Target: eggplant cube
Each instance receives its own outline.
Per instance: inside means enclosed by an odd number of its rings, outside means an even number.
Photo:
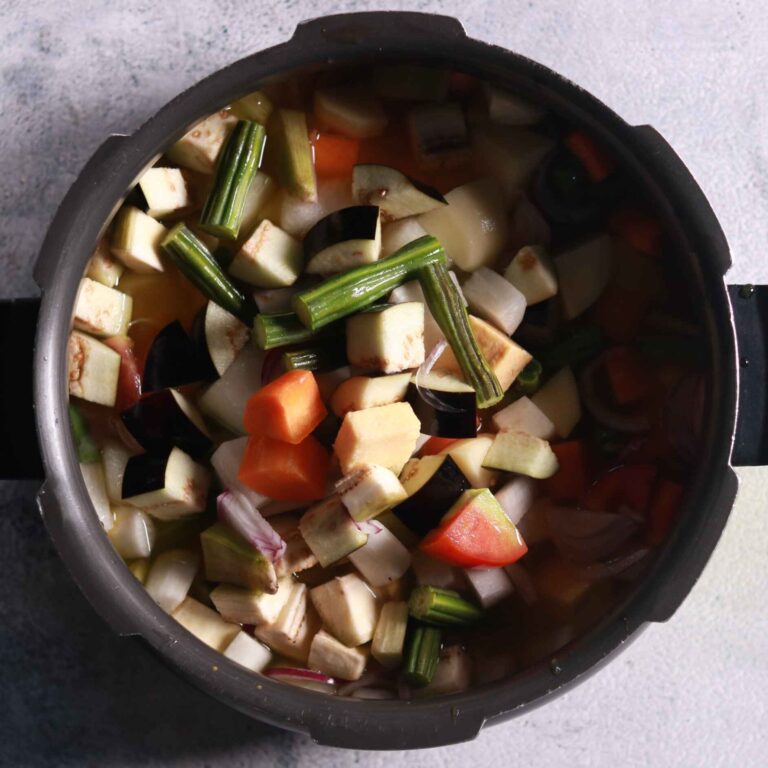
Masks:
[[[334,496],[308,509],[299,521],[299,529],[306,543],[323,568],[330,565],[360,548],[366,543],[368,536],[359,529],[346,510],[338,497]]]
[[[420,423],[411,406],[406,403],[393,403],[393,404],[347,413],[338,432],[334,446],[334,450],[339,460],[342,472],[346,475],[371,464],[377,464],[388,468],[398,475],[411,456],[420,434]]]
[[[277,591],[273,593],[237,587],[225,584],[221,584],[212,591],[210,597],[217,611],[228,621],[240,624],[260,625],[274,623],[287,603],[291,593],[293,581],[289,577],[279,581]]]
[[[172,214],[190,207],[193,203],[185,178],[180,169],[165,167],[154,167],[147,170],[139,180],[138,185],[147,203],[147,214],[154,218],[163,218]]]
[[[133,300],[126,294],[86,277],[81,280],[75,304],[73,323],[76,328],[94,335],[106,337],[126,334],[131,317]]]
[[[161,258],[161,243],[167,234],[166,228],[160,223],[135,207],[127,206],[120,211],[115,220],[111,242],[111,251],[126,267],[140,273],[150,273],[164,270]]]
[[[485,467],[521,474],[537,479],[545,479],[550,477],[558,471],[558,461],[548,442],[541,439],[522,432],[502,432],[497,434],[484,460]]]
[[[288,598],[277,619],[273,623],[256,626],[255,635],[270,647],[274,652],[299,661],[305,662],[308,656],[312,637],[315,631],[317,621],[307,612],[307,586],[296,581],[291,585]]]
[[[411,377],[411,373],[404,373],[387,376],[372,377],[358,376],[347,378],[338,385],[330,399],[331,408],[336,416],[343,418],[349,411],[356,411],[403,401],[406,395]]]
[[[612,241],[610,236],[605,234],[593,238],[577,247],[562,253],[555,258],[555,265],[559,281],[560,295],[565,316],[568,320],[577,317],[597,301],[611,278],[613,266]]]
[[[553,424],[555,433],[561,438],[567,438],[580,420],[582,414],[580,398],[578,387],[575,377],[570,367],[566,366],[552,376],[542,388],[532,396],[531,401]]]
[[[531,245],[526,245],[517,252],[504,273],[504,277],[525,296],[527,305],[533,305],[551,298],[558,293],[558,281],[553,262],[543,246]]]
[[[308,666],[312,669],[319,671],[328,675],[351,681],[358,680],[364,672],[368,657],[368,653],[358,648],[351,648],[345,645],[324,630],[320,630],[314,637],[310,649],[308,660]]]
[[[351,647],[356,647],[370,641],[374,633],[377,617],[377,601],[370,589],[356,574],[349,574],[338,577],[310,590],[310,596],[327,629],[344,644]]]
[[[271,651],[265,646],[243,631],[240,631],[224,650],[224,656],[254,672],[260,672],[265,668],[272,658]]]
[[[346,323],[347,341],[347,357],[351,365],[370,370],[379,370],[385,373],[394,373],[417,367],[423,363],[425,358],[424,333],[424,305],[418,302],[400,303],[360,313],[349,318]]]
[[[118,353],[92,337],[78,331],[73,331],[69,338],[67,353],[68,357],[68,372],[69,394],[101,405],[114,406],[116,398],[121,359]]]
[[[150,557],[155,537],[155,527],[153,521],[141,510],[128,506],[120,506],[113,509],[114,515],[114,524],[109,531],[109,538],[118,553],[126,560]]]
[[[110,288],[112,288],[116,286],[124,270],[123,264],[115,259],[110,252],[109,243],[105,235],[99,242],[89,262],[88,268],[86,272],[86,276]]]
[[[157,519],[170,520],[201,512],[205,507],[209,483],[209,476],[206,469],[193,461],[190,456],[174,446],[170,451],[159,453],[147,453],[134,456],[127,463],[123,479],[123,499],[133,506],[139,507]]]
[[[403,576],[411,565],[411,555],[408,549],[386,527],[382,526],[380,530],[369,534],[367,543],[361,548],[350,554],[349,559],[355,567],[372,587],[380,587],[395,582]]]
[[[277,579],[273,564],[266,556],[233,530],[221,523],[216,523],[201,534],[200,538],[204,559],[206,576],[209,581],[222,582],[270,593],[275,593],[278,589]]]
[[[295,283],[302,271],[304,262],[301,244],[293,237],[267,219],[263,219],[253,233],[243,244],[230,263],[228,270],[231,275],[251,285],[262,288],[273,288],[288,287]]]
[[[204,119],[196,125],[180,139],[166,152],[166,156],[175,164],[205,174],[212,174],[215,169],[216,162],[225,140],[230,130],[238,120],[227,110],[222,110]]]
[[[542,439],[551,439],[555,434],[555,426],[543,411],[527,397],[523,396],[492,416],[492,422],[498,431],[517,431],[524,432]]]
[[[341,501],[354,520],[362,521],[375,517],[406,498],[407,493],[394,473],[389,469],[376,465],[371,465],[342,480],[337,488],[341,496]]]
[[[224,651],[242,629],[238,625],[226,622],[215,611],[190,597],[187,597],[172,615],[181,625],[205,644],[218,651]]]

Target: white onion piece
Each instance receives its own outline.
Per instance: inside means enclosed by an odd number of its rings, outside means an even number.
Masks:
[[[244,437],[222,442],[211,456],[210,461],[223,487],[238,492],[247,498],[254,507],[260,509],[263,504],[268,501],[267,497],[245,486],[238,478],[238,474],[249,438]]]
[[[508,575],[503,568],[469,568],[464,570],[465,575],[476,595],[482,607],[487,609],[501,602],[511,596],[514,592],[514,586]]]
[[[462,289],[471,311],[510,336],[516,331],[523,319],[527,305],[525,295],[500,274],[486,267],[479,267],[463,285]]]
[[[552,506],[546,509],[547,526],[553,541],[564,556],[577,563],[589,563],[609,557],[637,531],[641,521],[629,514],[616,514]]]
[[[217,509],[219,518],[237,532],[257,550],[269,558],[272,563],[277,562],[284,554],[286,545],[284,541],[245,496],[235,491],[226,491],[217,497]]]
[[[631,414],[622,412],[605,404],[597,392],[595,384],[595,378],[597,370],[602,363],[602,356],[583,369],[580,379],[580,389],[584,406],[598,422],[609,428],[620,432],[639,433],[647,431],[650,426],[647,418],[641,414]]]
[[[522,564],[518,562],[505,567],[505,571],[510,578],[518,594],[527,605],[531,605],[538,601],[538,596],[534,581],[530,574]]]
[[[516,526],[531,507],[537,494],[537,483],[531,477],[519,476],[511,480],[494,494],[496,499],[511,522]]]
[[[375,535],[380,533],[384,529],[383,525],[375,520],[368,520],[364,521],[355,521],[355,526],[362,532],[369,535]]]

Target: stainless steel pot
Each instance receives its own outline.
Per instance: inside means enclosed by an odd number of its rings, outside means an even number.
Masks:
[[[689,172],[664,139],[650,126],[631,127],[591,95],[546,68],[509,51],[468,38],[457,20],[418,13],[377,12],[334,16],[302,23],[288,42],[253,55],[215,73],[173,100],[132,136],[110,136],[92,157],[63,201],[51,225],[34,271],[42,299],[0,304],[4,437],[1,464],[7,476],[36,475],[40,470],[30,408],[22,407],[34,384],[34,415],[45,478],[38,496],[39,508],[59,553],[86,597],[117,633],[143,640],[172,668],[206,692],[250,716],[283,728],[305,732],[321,744],[370,749],[431,747],[473,739],[483,725],[497,723],[548,701],[605,664],[649,623],[670,618],[698,578],[728,518],[738,486],[732,463],[763,464],[767,451],[765,373],[766,292],[760,288],[727,289],[724,278],[730,265],[727,243],[712,210]],[[140,172],[199,119],[251,91],[267,78],[333,63],[397,60],[416,60],[452,66],[507,86],[590,130],[612,150],[658,210],[681,258],[681,269],[698,297],[709,340],[707,360],[708,400],[702,458],[682,518],[648,572],[623,603],[590,632],[547,660],[508,679],[440,699],[411,702],[366,702],[330,697],[258,678],[201,643],[155,605],[117,556],[98,522],[81,477],[68,425],[66,349],[74,299],[84,267],[100,234]],[[8,365],[6,361],[29,358],[37,310],[34,369]],[[742,384],[740,380],[733,312],[739,325]]]

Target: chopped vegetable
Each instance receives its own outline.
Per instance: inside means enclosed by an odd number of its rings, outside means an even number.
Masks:
[[[419,270],[419,279],[426,298],[429,308],[449,342],[453,359],[470,385],[475,389],[478,406],[487,407],[496,403],[503,397],[504,390],[478,343],[474,330],[460,294],[450,277],[447,269],[441,264],[432,264]],[[446,352],[441,359],[443,368],[450,368]]]
[[[361,139],[380,136],[387,126],[387,116],[377,99],[362,88],[346,86],[334,88],[324,88],[316,90],[314,106],[316,116],[323,125],[349,137]]]
[[[127,336],[114,336],[105,340],[105,344],[120,355],[120,365],[115,405],[117,410],[121,411],[134,405],[142,394],[142,377],[139,371],[139,367],[134,350],[134,340]]]
[[[472,489],[464,492],[444,516],[438,528],[431,531],[420,544],[420,549],[429,556],[447,563],[465,568],[484,566],[490,567],[507,565],[520,559],[527,552],[527,547],[516,528],[511,522],[488,489]]]
[[[129,560],[136,558],[147,558],[151,554],[155,538],[154,522],[142,511],[128,506],[121,506],[114,509],[114,523],[109,532],[109,538],[116,550],[124,559]]]
[[[483,92],[487,106],[488,116],[491,121],[502,125],[519,126],[533,125],[539,122],[544,114],[544,110],[537,105],[532,104],[509,91],[487,83],[483,83]]]
[[[282,500],[303,501],[313,501],[323,497],[330,463],[329,457],[322,445],[312,436],[295,445],[261,436],[253,436],[249,439],[238,475],[238,479],[250,488],[271,498]]]
[[[439,626],[461,626],[475,623],[482,618],[482,611],[453,591],[430,586],[419,586],[412,591],[409,601],[409,612],[412,617],[423,622]]]
[[[482,607],[488,609],[502,602],[514,594],[515,588],[510,578],[503,568],[471,568],[464,571],[466,578],[476,595]]]
[[[342,642],[351,647],[356,647],[368,642],[372,639],[376,623],[377,613],[376,598],[363,581],[354,573],[332,579],[310,590],[310,596],[327,629]]]
[[[431,237],[425,237],[413,242],[388,258],[375,263],[352,269],[294,297],[293,306],[301,321],[309,328],[314,330],[369,306],[415,274],[418,269],[430,264],[444,262],[445,255],[438,241]]]
[[[277,590],[273,593],[221,584],[212,591],[210,597],[216,609],[225,620],[235,623],[252,625],[271,624],[275,622],[289,599],[293,583],[291,579],[279,579]]]
[[[554,444],[551,447],[557,459],[558,471],[546,481],[546,493],[554,502],[573,502],[581,498],[585,493],[588,482],[588,451],[583,440],[573,440],[565,442]]]
[[[167,550],[156,557],[152,563],[145,582],[146,589],[151,598],[167,613],[173,613],[186,598],[200,564],[200,556],[195,552],[184,550]]]
[[[378,260],[381,248],[381,229],[379,207],[372,205],[361,205],[344,208],[329,215],[317,222],[304,238],[304,257],[307,263],[306,269],[309,274],[327,275],[345,271],[353,267],[361,266]]]
[[[517,476],[508,482],[494,494],[502,509],[513,524],[518,525],[532,506],[536,497],[538,487],[534,480],[525,476]]]
[[[483,466],[505,471],[518,473],[539,479],[545,479],[552,476],[558,469],[557,459],[548,442],[523,432],[500,432],[496,436],[483,462]]]
[[[384,467],[376,465],[370,465],[342,479],[337,485],[337,491],[340,495],[341,501],[353,519],[357,521],[367,520],[380,514],[406,498],[407,493],[394,473],[390,470]]]
[[[360,679],[364,671],[368,657],[368,653],[358,648],[351,648],[338,641],[324,630],[320,630],[313,638],[308,659],[308,666],[314,669],[329,675],[352,681]]]
[[[253,504],[250,497],[235,490],[226,490],[217,497],[217,510],[219,519],[236,532],[254,548],[264,555],[273,563],[279,561],[286,552],[286,544]]]
[[[394,508],[394,514],[410,529],[422,536],[437,525],[445,512],[471,485],[452,458],[448,456],[431,456],[416,461],[411,470],[403,473],[401,481],[409,497]]]
[[[68,366],[68,386],[70,395],[102,405],[113,406],[116,401],[121,359],[119,354],[94,338],[78,331],[72,331],[69,338],[67,350]]]
[[[623,507],[628,507],[636,513],[642,515],[647,512],[651,499],[658,471],[656,466],[648,464],[636,464],[619,466],[604,474],[588,488],[581,501],[584,508],[594,511],[617,513]]]
[[[578,387],[570,367],[564,367],[548,380],[542,388],[532,396],[531,401],[553,424],[557,435],[562,438],[567,438],[581,419],[582,414]]]
[[[429,234],[437,238],[445,250],[448,259],[464,271],[471,272],[479,267],[493,263],[504,247],[507,235],[507,215],[500,189],[494,181],[486,179],[457,187],[445,195],[447,204],[419,216],[419,222]]]
[[[442,453],[450,455],[473,488],[485,488],[494,486],[497,479],[497,473],[483,466],[485,458],[494,440],[494,435],[480,433],[475,438],[456,441],[451,445],[443,449]]]
[[[394,168],[388,166],[375,164],[359,164],[354,166],[353,177],[353,197],[361,204],[379,206],[383,221],[390,221],[418,215],[447,204],[442,195],[436,190],[412,179]],[[425,234],[423,230],[416,237]]]
[[[368,535],[368,539],[364,546],[349,555],[350,561],[372,587],[381,587],[395,582],[407,572],[411,564],[411,554],[395,535],[378,522],[369,523],[373,529]]]
[[[199,347],[187,333],[178,321],[173,321],[156,335],[146,356],[142,381],[142,390],[146,393],[200,382],[216,376],[211,363],[206,360]]]
[[[323,420],[327,414],[314,376],[310,371],[296,370],[287,372],[275,380],[264,386],[252,395],[247,404],[244,419],[246,430],[250,433],[294,444],[300,443],[308,437]]]
[[[442,633],[439,628],[417,624],[412,624],[408,632],[404,658],[403,676],[410,685],[417,687],[423,687],[429,684],[433,678],[438,665],[442,639]]]
[[[164,252],[169,255],[176,265],[196,287],[223,308],[248,324],[251,312],[243,295],[232,283],[212,256],[205,244],[188,229],[182,221],[169,231],[161,243]]]
[[[500,431],[514,431],[523,432],[542,439],[551,439],[555,433],[555,426],[545,413],[527,397],[523,396],[503,409],[495,413],[492,418],[493,425]]]
[[[221,377],[209,387],[198,400],[200,409],[235,434],[245,434],[244,415],[247,402],[262,376],[263,354],[250,345],[245,345]]]
[[[388,670],[398,669],[402,660],[408,620],[408,604],[404,602],[388,602],[382,606],[376,626],[371,647],[371,655],[381,666]]]
[[[368,370],[378,370],[388,374],[418,367],[425,359],[424,334],[424,304],[413,302],[373,308],[346,319],[347,358],[350,364]]]
[[[194,462],[190,456],[177,447],[157,453],[146,453],[131,457],[127,463],[123,478],[122,496],[125,501],[143,510],[158,519],[169,520],[200,512],[204,509],[209,483],[209,476],[206,468]]]
[[[190,597],[187,597],[173,613],[173,617],[186,629],[207,645],[216,650],[223,652],[241,631],[239,625],[226,622],[215,611]]]
[[[312,157],[312,150],[308,137],[306,115],[301,111],[286,109],[278,109],[273,112],[268,128],[269,141],[268,154],[273,156],[278,181],[292,195],[302,201],[313,202],[318,198],[317,182]]]
[[[111,251],[127,268],[139,273],[163,272],[164,267],[160,257],[162,243],[167,234],[167,229],[153,218],[134,207],[126,206],[118,214],[115,220],[111,241]]]
[[[307,610],[307,587],[303,584],[295,582],[290,587],[290,592],[277,620],[271,623],[257,626],[254,631],[255,636],[265,643],[276,653],[303,663],[307,661],[312,638],[317,630],[316,621]]]
[[[322,131],[310,131],[310,142],[312,146],[315,170],[318,177],[347,177],[351,175],[356,164],[360,148],[359,140]]]
[[[110,246],[107,236],[100,239],[88,264],[86,276],[110,288],[114,288],[117,284],[124,271],[124,266],[120,261],[116,260],[110,252]]]
[[[75,328],[97,336],[108,336],[125,335],[132,315],[132,298],[124,293],[106,286],[101,283],[86,277],[81,280],[75,304],[73,322]]]
[[[149,451],[161,452],[175,445],[195,459],[201,458],[209,452],[212,446],[210,435],[201,416],[193,404],[179,391],[172,389],[166,389],[144,395],[135,405],[120,414],[123,423],[130,433],[142,447]]]
[[[339,460],[343,473],[347,475],[368,465],[375,464],[385,467],[398,474],[412,454],[419,435],[420,424],[410,405],[403,403],[395,403],[347,413],[340,428],[334,444],[334,450]]]
[[[626,347],[616,347],[607,351],[603,357],[603,362],[609,387],[615,403],[622,406],[635,404],[647,398],[651,391],[651,382],[646,363],[636,352]]]
[[[477,429],[477,412],[475,392],[468,384],[450,375],[443,375],[436,373],[422,374],[420,369],[414,376],[408,390],[407,399],[421,423],[421,432],[426,435],[437,435],[445,437],[462,438],[475,436]]]
[[[86,419],[78,408],[74,404],[70,403],[68,409],[70,426],[78,457],[78,461],[82,464],[89,464],[101,461],[101,455],[96,444],[91,436],[88,423]]]
[[[526,307],[526,296],[510,282],[496,272],[486,267],[479,267],[462,286],[462,291],[472,312],[488,321],[508,335],[512,335],[521,323]]]
[[[114,524],[114,519],[106,486],[104,469],[101,462],[93,462],[89,463],[81,463],[80,468],[85,486],[95,512],[104,530],[108,532]]]
[[[661,251],[663,236],[663,227],[658,219],[639,210],[631,208],[623,208],[614,213],[610,222],[610,229],[618,238],[642,253],[651,256],[658,256]]]
[[[322,567],[329,566],[363,546],[368,539],[368,535],[357,526],[337,496],[333,496],[308,509],[299,522],[299,530],[306,543]]]
[[[122,489],[123,477],[127,463],[135,451],[128,449],[122,441],[110,440],[104,443],[101,451],[104,470],[105,483],[108,497],[110,501],[117,502],[122,501]]]
[[[255,640],[244,631],[240,631],[226,647],[223,653],[227,658],[254,672],[261,672],[271,660],[272,654],[266,646]]]
[[[198,343],[207,353],[213,367],[219,376],[223,375],[244,347],[249,339],[250,335],[248,327],[233,315],[222,308],[213,301],[209,301],[204,310],[196,334]]]
[[[146,202],[146,212],[151,218],[162,219],[171,215],[180,213],[192,207],[193,199],[185,177],[181,170],[177,168],[161,167],[154,167],[146,170],[139,180],[138,187]]]
[[[599,235],[578,246],[560,254],[554,259],[558,277],[560,296],[565,315],[569,320],[577,317],[597,301],[608,283],[613,266],[611,238],[607,235]]]
[[[402,248],[415,240],[427,235],[426,231],[421,225],[415,217],[404,218],[382,224],[382,233],[381,258],[387,258]]]
[[[273,110],[273,104],[270,98],[264,92],[259,90],[251,93],[234,102],[231,107],[231,112],[239,118],[254,121],[265,126]]]
[[[233,257],[228,267],[229,274],[253,286],[264,288],[279,288],[293,285],[301,274],[304,262],[301,244],[289,234],[265,218],[259,224]]]
[[[469,136],[466,119],[462,106],[456,102],[444,102],[439,104],[429,104],[413,108],[407,115],[408,126],[414,155],[422,168],[433,169],[458,166],[466,163],[470,156]]]
[[[306,348],[290,350],[282,354],[281,359],[283,367],[287,371],[301,370],[323,372],[333,370],[347,364],[347,358],[344,346],[344,337],[322,342]]]
[[[238,533],[221,523],[216,523],[201,534],[200,539],[203,554],[206,577],[208,581],[223,582],[237,586],[273,593],[279,588],[273,564],[265,554],[255,548]]]
[[[461,645],[450,645],[441,651],[438,665],[432,680],[426,687],[420,688],[414,693],[416,697],[430,697],[461,692],[469,687],[473,677],[473,667],[472,658]]]
[[[539,361],[535,360],[531,360],[519,374],[513,386],[513,395],[527,396],[535,393],[540,388],[543,371],[543,367]]]
[[[189,169],[205,174],[212,174],[217,160],[227,135],[237,121],[228,110],[222,110],[211,115],[198,123],[171,147],[166,152],[166,157],[172,162]]]
[[[526,245],[519,250],[510,263],[503,275],[518,291],[522,293],[528,306],[537,304],[553,297],[558,294],[558,282],[553,261],[543,246],[533,245]]]
[[[349,411],[356,411],[403,401],[405,397],[411,377],[409,373],[375,377],[355,376],[345,379],[335,390],[330,401],[332,410],[339,418],[343,418]]]

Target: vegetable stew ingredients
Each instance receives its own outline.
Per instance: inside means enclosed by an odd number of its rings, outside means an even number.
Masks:
[[[240,631],[239,625],[225,622],[217,612],[188,596],[173,613],[173,617],[186,629],[207,645],[216,650],[224,652]]]
[[[565,316],[569,319],[579,316],[599,299],[610,278],[613,266],[611,238],[607,235],[600,235],[589,240],[580,246],[564,252],[554,258],[558,279],[560,296]]]
[[[81,280],[75,305],[73,323],[75,328],[97,336],[105,337],[125,334],[131,319],[132,309],[132,298],[124,293],[106,286],[101,283],[86,277]]]
[[[428,586],[418,586],[411,594],[409,601],[409,612],[412,617],[426,623],[442,626],[447,626],[471,624],[480,620],[482,616],[482,611],[454,591]]]
[[[345,177],[351,175],[358,158],[360,147],[359,140],[323,131],[310,131],[310,140],[312,148],[315,170],[318,177]]]
[[[154,559],[152,563],[145,581],[145,586],[150,597],[167,613],[173,613],[186,597],[200,565],[200,558],[197,553],[185,550],[167,550]]]
[[[527,245],[518,251],[505,271],[504,276],[518,291],[522,293],[528,306],[538,304],[557,295],[558,291],[558,282],[553,261],[543,246]]]
[[[403,676],[410,685],[417,687],[427,686],[433,678],[438,665],[442,639],[442,633],[439,628],[417,624],[412,624],[408,632],[405,652]]]
[[[233,585],[273,593],[277,591],[278,585],[274,567],[268,556],[261,552],[234,530],[221,523],[216,523],[201,534],[200,539],[203,554],[205,573],[208,581],[223,582]]]
[[[263,219],[235,254],[228,267],[228,272],[234,277],[256,287],[267,288],[279,288],[293,285],[301,274],[304,262],[301,244],[293,237],[267,219]]]
[[[115,221],[111,241],[111,251],[125,266],[137,273],[150,273],[154,271],[162,272],[164,268],[161,258],[161,244],[167,234],[166,228],[153,218],[134,207],[128,206],[120,211]]]
[[[384,221],[390,221],[418,215],[447,204],[444,198],[437,190],[413,180],[394,168],[388,166],[373,164],[359,164],[354,167],[352,179],[353,196],[360,204],[379,206]]]
[[[481,433],[472,439],[466,439],[457,441],[443,449],[442,453],[450,455],[453,460],[470,483],[472,488],[479,488],[494,487],[499,473],[484,467],[484,460],[495,438],[492,434]]]
[[[364,546],[349,555],[349,560],[372,587],[384,587],[395,582],[406,574],[411,564],[411,554],[395,535],[377,521],[369,523],[372,529],[368,534],[368,539]]]
[[[264,436],[296,445],[306,439],[324,419],[327,414],[314,376],[311,371],[295,370],[286,373],[254,393],[247,403],[244,418],[245,427],[250,434]]]
[[[326,275],[340,272],[377,261],[380,255],[381,245],[381,230],[379,208],[372,205],[348,207],[333,213],[320,220],[304,237],[304,257],[307,263],[306,269],[308,273]]]
[[[314,330],[369,306],[416,273],[419,268],[434,263],[444,263],[445,255],[438,241],[431,237],[424,237],[409,244],[388,258],[375,263],[352,269],[294,297],[293,306],[301,321],[309,328]]]
[[[337,486],[337,491],[340,495],[341,501],[354,520],[362,521],[375,517],[403,500],[407,497],[407,493],[394,473],[387,468],[377,465],[369,465],[341,480]]]
[[[429,556],[456,566],[467,568],[482,566],[492,567],[506,565],[516,562],[526,553],[527,547],[516,528],[511,522],[488,489],[470,490],[464,492],[445,515],[439,526],[430,532],[420,544],[420,549]]]
[[[138,187],[146,202],[146,214],[155,219],[162,219],[172,215],[181,213],[193,206],[193,198],[185,177],[180,169],[167,167],[154,167],[145,171],[139,180]]]
[[[483,318],[508,335],[512,335],[516,331],[522,320],[526,309],[526,296],[510,282],[496,272],[485,267],[475,270],[461,288],[471,311],[476,315]]]
[[[271,660],[272,654],[266,646],[254,639],[245,632],[241,630],[227,646],[223,652],[224,656],[253,672],[261,672]]]
[[[416,373],[408,389],[407,399],[420,421],[422,434],[458,438],[475,436],[477,429],[477,412],[475,391],[466,383],[450,375],[427,374],[422,376],[421,370]]]
[[[94,338],[78,331],[72,331],[69,338],[67,351],[68,365],[68,383],[70,395],[105,406],[113,406],[116,401],[121,362],[119,354]]]
[[[202,339],[198,339],[198,343],[203,344],[212,365],[219,376],[223,375],[244,347],[249,339],[249,328],[233,315],[210,300],[203,311],[202,321]]]
[[[345,645],[324,630],[320,630],[313,638],[310,648],[308,660],[309,667],[333,676],[352,681],[360,679],[367,663],[368,653],[360,648],[351,648]]]
[[[523,396],[503,409],[495,413],[492,418],[492,423],[500,432],[507,431],[513,431],[523,432],[542,439],[551,439],[555,433],[555,426],[542,410],[527,397]]]
[[[371,647],[371,654],[378,663],[387,670],[393,670],[398,668],[402,660],[409,614],[407,602],[388,602],[382,606],[376,626]]]
[[[78,408],[74,404],[70,404],[68,409],[70,426],[78,457],[78,461],[82,464],[91,464],[101,461],[101,455],[97,446],[90,434],[88,423],[86,419]]]
[[[545,479],[552,476],[558,469],[557,458],[547,441],[523,432],[500,432],[496,436],[482,464],[487,467],[525,475],[538,479]]]
[[[331,398],[331,407],[336,416],[343,418],[350,411],[356,411],[379,406],[387,405],[404,400],[411,377],[409,373],[373,377],[361,376],[352,376],[341,383],[335,390]]]
[[[316,116],[322,125],[347,136],[360,139],[380,136],[387,126],[387,115],[376,98],[362,88],[353,86],[346,87],[318,89],[315,93],[314,107]]]
[[[268,146],[268,155],[272,158],[278,181],[293,196],[303,201],[312,202],[316,201],[318,196],[316,176],[312,158],[312,149],[309,141],[306,114],[300,111],[289,109],[277,109],[273,113],[267,128],[270,139]]]
[[[190,337],[178,321],[173,321],[156,335],[146,356],[142,381],[142,390],[146,393],[200,382],[212,378],[215,374],[211,364],[201,353],[201,349]]]
[[[232,239],[237,239],[240,229],[246,197],[261,161],[265,142],[265,129],[259,123],[247,120],[239,120],[230,132],[221,154],[212,187],[202,213],[200,222],[204,230],[216,236]]]
[[[329,631],[342,642],[351,647],[357,647],[372,640],[377,618],[377,606],[375,596],[364,582],[355,574],[348,574],[340,577],[336,577],[325,583],[310,590],[311,600]]]
[[[554,425],[555,433],[562,438],[568,437],[581,419],[582,415],[579,392],[575,378],[570,367],[564,367],[548,380],[542,388],[531,397],[531,401]]]
[[[286,544],[272,527],[262,516],[252,503],[249,497],[236,491],[226,490],[217,497],[217,508],[219,519],[236,532],[255,549],[264,555],[273,563],[279,561],[286,552]]]
[[[334,496],[309,508],[304,514],[299,522],[299,530],[304,540],[323,568],[334,563],[365,545],[368,537],[354,522],[338,497]]]
[[[292,444],[267,437],[254,435],[249,439],[238,474],[238,479],[248,487],[271,498],[283,500],[302,501],[314,501],[323,497],[330,464],[330,460],[323,446],[311,435],[298,444]]]
[[[235,623],[251,625],[272,624],[277,620],[291,593],[292,583],[290,579],[280,579],[278,583],[278,588],[274,593],[222,584],[213,589],[210,595],[211,600],[217,610],[225,620]]]

